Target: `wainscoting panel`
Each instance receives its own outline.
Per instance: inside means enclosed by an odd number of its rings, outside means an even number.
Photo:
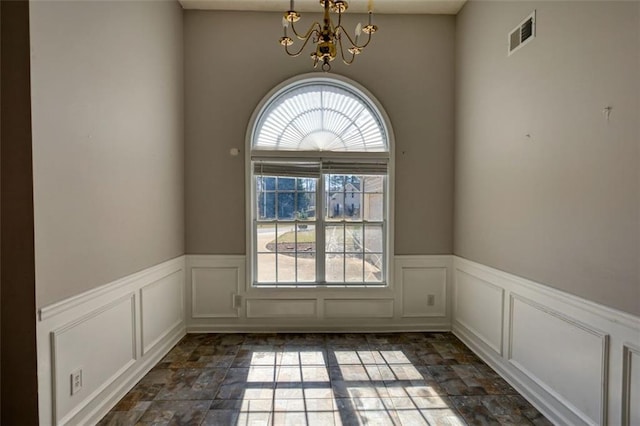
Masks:
[[[406,267],[400,269],[401,273],[402,295],[402,317],[444,317],[447,313],[447,268],[443,267],[431,268]]]
[[[234,297],[239,291],[239,268],[227,267],[205,268],[199,267],[191,269],[192,314],[193,318],[231,318],[238,317],[238,310],[234,304]]]
[[[141,288],[142,355],[148,353],[154,346],[158,344],[177,326],[184,323],[184,270],[179,270],[159,280],[145,286]]]
[[[633,344],[625,344],[624,348],[623,373],[624,371],[623,386],[623,424],[626,426],[640,425],[640,341],[637,346]]]
[[[600,423],[605,421],[605,398],[603,385],[607,380],[607,372],[608,336],[581,324],[576,320],[545,308],[519,296],[511,296],[511,316],[509,360],[514,366],[566,405],[571,407],[588,423]]]
[[[317,299],[248,299],[246,303],[247,305],[247,318],[316,318],[317,316]]]
[[[450,330],[451,324],[449,279],[451,262],[451,256],[396,256],[390,270],[392,279],[387,288],[353,288],[345,287],[323,288],[254,288],[246,278],[251,276],[245,256],[187,255],[187,301],[187,329],[192,332],[319,331],[367,331]]]
[[[324,302],[324,312],[326,318],[393,318],[393,307],[394,303],[393,299],[326,299]]]
[[[245,269],[245,256],[222,255],[218,256],[202,255],[186,255],[187,290],[187,299],[189,303],[186,310],[188,324],[198,321],[217,323],[226,319],[233,320],[241,315],[242,308],[238,302],[238,298],[244,293]]]
[[[57,423],[64,424],[102,390],[116,379],[120,373],[134,363],[136,358],[135,335],[135,295],[131,293],[52,332],[52,351],[54,382],[56,399],[55,403],[55,416]],[[80,373],[82,388],[72,395],[72,379],[71,374],[76,371]]]
[[[502,355],[504,307],[504,289],[467,272],[455,269],[456,278],[454,288],[455,293],[454,314],[456,321],[469,330],[498,355]]]
[[[37,326],[39,417],[41,425],[77,425],[94,424],[108,412],[144,374],[158,362],[185,333],[184,314],[184,257],[182,256],[41,309]],[[71,375],[81,371],[81,388],[72,394]]]
[[[631,366],[640,364],[640,345],[631,342],[640,342],[640,318],[614,310],[534,282],[458,257],[453,257],[454,295],[453,332],[508,381],[556,425],[640,425],[640,373]]]

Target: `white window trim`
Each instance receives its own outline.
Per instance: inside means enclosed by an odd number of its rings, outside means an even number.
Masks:
[[[395,197],[395,138],[389,117],[377,98],[360,84],[346,77],[335,74],[318,76],[318,73],[307,73],[286,80],[269,91],[260,101],[250,118],[245,137],[245,196],[246,274],[245,293],[266,294],[289,292],[315,292],[324,293],[334,291],[345,293],[357,293],[365,292],[369,295],[392,292],[394,285],[394,277]],[[346,284],[330,285],[320,284],[295,287],[295,285],[285,287],[273,286],[254,286],[255,264],[254,250],[256,245],[254,240],[253,221],[255,183],[253,178],[252,161],[252,153],[259,152],[260,158],[279,159],[288,159],[319,158],[318,152],[292,151],[251,150],[259,118],[270,101],[293,86],[297,86],[301,81],[310,82],[330,82],[348,86],[348,90],[354,91],[367,101],[380,118],[387,137],[388,152],[323,152],[321,156],[326,159],[337,158],[366,158],[370,159],[381,158],[388,159],[387,178],[387,207],[385,271],[385,285],[357,286]]]

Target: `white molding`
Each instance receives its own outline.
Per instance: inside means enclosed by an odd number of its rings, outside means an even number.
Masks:
[[[505,289],[467,271],[462,270],[454,267],[454,290],[455,296],[453,304],[454,306],[454,321],[460,324],[471,332],[489,348],[494,351],[497,355],[503,356],[505,311],[504,307],[505,297]],[[498,336],[498,342],[492,342],[490,338],[466,321],[457,316],[460,311],[458,304],[458,294],[459,290],[458,275],[460,273],[464,274],[480,282],[484,285],[494,290],[499,294],[500,302],[500,312]]]
[[[39,417],[41,425],[58,424],[90,424],[98,422],[127,391],[171,349],[186,332],[184,317],[185,257],[181,256],[51,305],[40,309],[37,324],[38,383]],[[153,342],[143,342],[142,309],[152,309],[146,313],[153,315],[154,306],[144,306],[143,291],[166,279],[176,281],[166,284],[172,288],[171,295],[160,296],[162,301],[172,306],[173,312],[178,312],[179,321],[171,321],[154,331]],[[111,348],[117,356],[111,366],[102,370],[98,360],[86,351],[78,351],[86,345],[86,335],[98,338],[106,331],[119,343]],[[58,395],[57,391],[64,392],[68,368],[76,368],[81,366],[83,370],[84,388],[76,396]],[[131,326],[114,325],[108,314],[111,308],[118,309],[118,317],[125,321],[131,321]],[[130,303],[131,310],[126,319],[122,317],[125,308],[121,303]],[[126,360],[128,351],[132,351],[130,359]],[[176,299],[176,291],[180,292],[180,297]],[[152,317],[147,316],[147,320],[153,321]],[[64,334],[70,330],[74,334]],[[90,392],[86,397],[83,392]]]
[[[53,333],[59,333],[118,301],[132,299],[133,349],[133,360],[117,374],[102,383],[100,392],[85,399],[66,414],[63,420],[70,424],[95,424],[150,369],[157,363],[186,332],[207,332],[226,333],[249,332],[332,332],[452,331],[555,424],[621,424],[628,419],[633,397],[630,393],[631,366],[640,356],[640,340],[640,318],[611,309],[543,285],[455,256],[397,256],[393,259],[395,287],[383,289],[251,289],[247,292],[245,274],[245,256],[187,255],[163,263],[93,290],[41,309],[38,324],[38,364],[40,419],[42,424],[54,423],[55,359],[56,340]],[[600,338],[602,345],[601,360],[602,402],[600,419],[588,419],[546,383],[513,360],[513,305],[515,299]],[[191,267],[238,267],[238,293],[243,302],[238,310],[238,318],[192,318]],[[480,333],[467,326],[455,313],[459,288],[456,283],[458,272],[463,272],[498,289],[502,298],[502,322],[493,324],[501,338],[500,351],[488,344]],[[435,268],[446,268],[446,317],[404,317],[402,309],[402,285],[396,281],[404,268]],[[166,327],[155,343],[143,351],[142,322],[142,289],[172,274],[178,274],[182,287],[182,300],[176,300],[182,307],[183,321]],[[316,315],[299,318],[271,316],[252,318],[247,313],[247,301],[287,300],[295,303],[296,299],[316,302]],[[367,301],[387,303],[391,311],[380,317],[327,318],[324,308],[325,303],[337,299],[349,302]],[[596,361],[594,341],[591,361]]]
[[[451,330],[451,255],[397,256],[392,261],[395,273],[389,286],[384,288],[342,287],[277,288],[262,288],[246,287],[246,273],[233,279],[221,276],[219,286],[211,285],[209,297],[227,298],[229,287],[239,285],[237,295],[241,301],[237,316],[210,316],[194,311],[194,268],[239,268],[240,273],[250,267],[245,256],[186,255],[187,291],[187,331],[220,332],[230,330],[250,332],[258,330],[281,331],[346,331],[403,330],[410,329],[414,331]],[[402,283],[392,281],[402,280],[402,268],[441,268],[445,271],[442,307],[438,315],[402,316]],[[289,315],[283,310],[281,316],[274,312],[267,315],[251,313],[251,304],[255,307],[262,301],[275,300],[291,300],[304,299],[317,302],[316,312],[313,316],[309,308],[298,312],[293,305]],[[356,307],[353,311],[343,313],[327,310],[327,304],[334,307],[336,298]],[[417,286],[413,290],[426,298],[433,283],[426,283],[423,296]],[[368,303],[386,305],[374,312]],[[291,313],[297,313],[295,324],[291,325]],[[438,278],[438,290],[441,284]],[[358,305],[362,312],[358,313]]]
[[[640,341],[638,345],[625,342],[623,345],[623,357],[622,404],[622,425],[627,426],[632,426],[631,410],[634,405],[632,403],[633,399],[632,390],[632,371],[640,369],[640,365],[636,366],[633,366],[633,360],[634,354],[640,361]],[[640,388],[640,383],[635,385]],[[637,398],[635,404],[638,403]]]
[[[245,280],[245,255],[186,255],[186,267],[187,297],[188,305],[186,308],[186,319],[188,323],[200,320],[209,320],[214,321],[221,320],[232,320],[240,317],[243,310],[241,307],[234,307],[233,298],[237,295],[242,296],[244,292]],[[228,310],[233,312],[220,313],[210,312],[196,312],[197,284],[195,281],[194,270],[231,270],[235,271],[234,278],[234,282],[220,284],[233,287],[233,293],[231,299],[226,299],[226,295],[219,297],[224,297],[229,303]]]
[[[131,345],[131,358],[126,362],[100,385],[89,395],[84,398],[59,420],[59,424],[65,424],[71,419],[101,393],[105,388],[111,384],[128,368],[136,362],[136,333],[135,310],[135,293],[129,293],[75,320],[56,329],[51,332],[51,348],[52,370],[53,375],[52,382],[52,388],[55,397],[58,383],[64,383],[67,376],[58,377],[57,372],[57,360],[56,355],[65,349],[58,342],[60,336],[65,333],[125,302],[129,302],[131,313],[130,319],[131,323],[131,331],[133,338]],[[60,409],[59,404],[59,398],[54,397],[53,412],[53,418],[57,420]]]
[[[448,311],[447,307],[449,298],[448,284],[449,280],[449,270],[447,267],[439,266],[430,266],[428,267],[404,267],[398,268],[402,277],[401,299],[400,301],[401,305],[400,312],[402,318],[438,317],[447,317]],[[440,291],[443,297],[444,301],[441,309],[435,312],[430,312],[427,307],[425,310],[418,312],[407,313],[407,309],[405,309],[406,301],[405,297],[406,293],[406,284],[404,281],[404,270],[440,270],[444,271],[444,280],[440,284]]]
[[[394,299],[366,298],[327,298],[323,300],[324,318],[329,319],[350,319],[354,318],[358,319],[389,318],[394,318]],[[354,310],[353,308],[359,305],[362,309],[368,306],[376,309],[368,309]]]
[[[289,318],[293,319],[310,318],[316,319],[318,316],[318,303],[317,299],[309,299],[299,298],[295,299],[289,298],[284,299],[280,298],[276,298],[270,299],[265,298],[261,299],[246,299],[246,306],[247,318]],[[282,306],[299,304],[301,309],[305,304],[310,308],[310,313],[306,314],[299,309],[297,313],[291,313],[279,311],[275,311],[259,313],[254,311],[259,311],[260,304],[266,305],[262,307],[266,308],[269,304]]]
[[[158,345],[162,343],[175,328],[184,323],[185,312],[184,307],[184,270],[182,269],[167,275],[140,288],[140,317],[141,331],[140,336],[142,355],[144,355],[151,351]],[[179,305],[180,313],[179,318],[167,327],[164,332],[147,344],[145,340],[145,334],[144,330],[145,326],[144,314],[146,309],[145,306],[145,302],[144,291],[153,287],[159,286],[165,278],[167,278],[180,273],[178,284],[180,287],[180,296]]]
[[[240,293],[242,271],[243,265],[236,265],[236,266],[192,267],[189,271],[190,276],[191,306],[191,318],[236,318],[239,316],[238,309],[233,307],[233,299],[234,295]],[[198,287],[194,277],[194,271],[206,271],[232,271],[235,276],[235,284],[233,284],[234,290],[232,297],[228,302],[230,310],[235,311],[232,313],[210,313],[196,311],[196,307],[198,296]]]
[[[428,267],[451,266],[452,262],[452,255],[395,255],[395,262],[401,266],[416,267]]]
[[[150,275],[160,273],[173,266],[184,266],[184,256],[180,256],[162,263],[106,284],[44,307],[39,309],[39,320],[43,321],[55,316],[59,315],[70,309],[87,302],[94,300],[103,295],[131,285],[146,278]]]
[[[518,300],[540,311],[563,321],[574,327],[581,329],[603,340],[603,345],[610,335],[602,331],[588,325],[576,319],[534,301],[528,298],[512,293],[510,296],[510,314],[511,316],[510,323],[513,324],[513,301]],[[512,354],[512,329],[510,326],[509,333],[509,343],[507,356],[510,361]],[[603,354],[607,352],[606,347],[603,346]]]
[[[449,255],[399,255],[394,258],[394,267],[395,273],[394,278],[397,289],[395,292],[397,299],[396,307],[401,318],[446,318],[451,321],[452,291],[452,275],[451,271],[452,265],[452,257]],[[444,281],[437,284],[431,283],[422,283],[432,290],[434,285],[438,285],[443,299],[440,304],[436,303],[433,307],[429,307],[425,306],[424,310],[420,312],[407,313],[405,307],[405,271],[410,270],[432,270],[435,269],[440,269],[444,270]],[[428,291],[422,296],[426,296],[432,291]]]
[[[134,366],[123,377],[124,380],[120,383],[109,393],[104,395],[99,405],[79,419],[73,419],[75,424],[82,425],[97,424],[123,397],[130,390],[183,338],[187,332],[183,325],[174,329],[167,338],[156,346],[154,351]]]
[[[511,371],[509,367],[504,361],[502,357],[479,341],[476,335],[459,324],[453,323],[452,332],[471,349],[476,354],[523,396],[539,411],[554,424],[563,425],[571,425],[575,424],[567,415],[566,411],[558,404],[550,403],[544,394],[522,378],[518,376],[517,372]]]
[[[313,326],[306,325],[292,325],[291,322],[277,322],[266,324],[224,324],[220,325],[214,324],[194,324],[189,326],[187,333],[289,333],[298,333],[302,332],[315,333],[377,333],[400,332],[422,332],[426,331],[433,332],[451,332],[451,326],[449,323],[431,324],[427,327],[422,323],[407,323],[400,325],[368,324],[361,324],[359,325],[349,324],[345,326],[344,321],[340,321]]]
[[[627,313],[618,311],[544,285],[453,255],[454,288],[453,332],[499,373],[554,423],[571,425],[592,424],[621,424],[630,417],[625,411],[630,406],[632,397],[629,390],[630,375],[628,342],[640,342],[640,318]],[[521,328],[515,326],[514,320],[520,321],[530,317],[536,312],[552,317],[569,325],[555,336],[567,336],[585,344],[590,353],[571,353],[574,347],[569,342],[563,349],[563,361],[571,362],[573,358],[588,356],[591,376],[588,383],[598,383],[599,388],[587,392],[592,403],[582,401],[581,410],[565,398],[571,388],[570,375],[564,383],[562,377],[556,383],[570,384],[560,392],[560,385],[551,385],[551,380],[545,380],[514,359],[514,343],[517,337],[520,345],[530,345],[535,348],[536,341],[526,341],[528,337],[515,335]],[[488,346],[480,334],[460,320],[456,307],[458,295],[457,276],[460,270],[501,289],[504,295],[504,319],[501,325],[493,324],[496,329],[501,326],[503,339],[503,354],[496,353]],[[538,327],[538,333],[545,333],[540,327],[550,327],[555,323],[550,319],[542,325],[520,322],[520,326]],[[533,310],[527,309],[524,317],[515,318],[514,306],[518,309],[530,306]],[[600,402],[598,409],[582,412],[586,407],[592,409]],[[561,370],[552,374],[563,374]],[[524,303],[515,305],[515,301]],[[597,338],[592,340],[589,335]]]
[[[494,276],[497,282],[503,282],[510,283],[524,287],[539,294],[548,296],[566,304],[584,311],[598,316],[609,321],[614,322],[637,332],[640,332],[640,317],[609,307],[600,304],[557,289],[550,286],[521,277],[460,257],[454,255],[454,263],[457,265],[464,265]]]
[[[202,266],[209,266],[212,264],[212,260],[215,260],[215,265],[232,267],[240,264],[244,265],[246,257],[245,255],[213,255],[193,254],[185,255],[186,259],[187,267]]]
[[[55,342],[57,336],[76,327],[81,324],[86,322],[90,319],[97,317],[99,314],[103,313],[120,304],[124,301],[130,301],[131,305],[131,327],[134,338],[132,345],[132,359],[134,360],[137,358],[136,353],[136,344],[135,339],[136,333],[135,310],[135,292],[130,292],[121,297],[118,298],[82,316],[51,331],[51,336],[54,342]]]
[[[569,401],[562,395],[542,380],[534,373],[517,361],[512,358],[513,338],[513,326],[514,302],[518,300],[541,312],[554,317],[573,327],[580,329],[600,339],[601,343],[601,354],[600,377],[601,382],[599,420],[601,424],[605,424],[607,411],[608,373],[609,335],[585,324],[575,319],[533,301],[529,299],[512,293],[510,297],[510,321],[507,357],[508,362],[564,405],[568,407],[586,423],[591,423],[592,419]]]

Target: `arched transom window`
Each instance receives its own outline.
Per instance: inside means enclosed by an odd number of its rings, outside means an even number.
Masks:
[[[372,97],[352,83],[328,77],[313,77],[281,85],[269,95],[258,109],[250,131],[250,162],[251,197],[250,201],[252,276],[254,286],[309,286],[330,285],[381,286],[387,283],[389,215],[388,173],[391,156],[388,125]]]
[[[385,130],[375,112],[361,97],[343,87],[327,83],[311,82],[281,93],[265,110],[258,125],[257,136],[253,144],[253,149],[274,150],[352,152],[388,152]]]

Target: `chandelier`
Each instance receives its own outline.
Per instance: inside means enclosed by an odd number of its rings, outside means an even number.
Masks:
[[[349,6],[346,0],[320,0],[320,4],[324,9],[323,23],[313,22],[306,33],[302,34],[297,31],[294,24],[299,20],[301,15],[294,10],[294,0],[290,0],[290,10],[284,13],[282,21],[284,32],[284,36],[280,38],[280,42],[288,55],[294,57],[300,55],[310,40],[316,45],[315,50],[310,54],[315,69],[320,62],[323,71],[328,72],[331,68],[330,62],[335,59],[339,50],[342,61],[348,65],[352,63],[357,55],[370,43],[372,34],[377,31],[377,26],[372,24],[372,12],[373,0],[368,1],[368,24],[363,26],[359,22],[355,29],[353,39],[342,25],[342,16]],[[303,41],[302,45],[299,50],[293,52],[288,49],[295,41],[287,35],[289,27],[297,39]],[[330,12],[338,14],[336,26],[331,17]],[[368,34],[365,42],[361,43],[361,32]],[[344,50],[349,51],[347,55]]]

